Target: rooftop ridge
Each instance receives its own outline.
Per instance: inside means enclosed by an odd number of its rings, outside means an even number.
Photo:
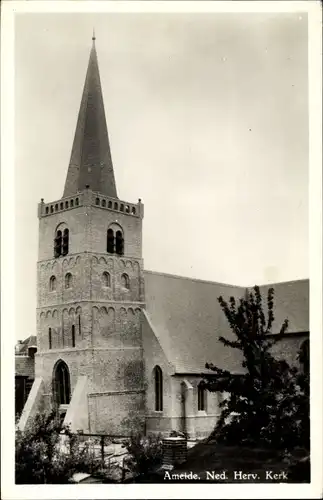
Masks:
[[[233,285],[228,283],[216,282],[217,281],[206,280],[198,278],[194,278],[186,276],[177,275],[168,273],[155,271],[144,269],[144,274],[153,274],[167,277],[172,278],[186,280],[211,284],[224,286],[238,289],[245,290],[246,287],[241,286],[237,285]]]
[[[260,287],[270,286],[274,287],[276,285],[303,282],[309,281],[309,278],[304,278],[292,280],[276,282],[277,283],[264,283],[245,286],[241,285],[237,285],[209,280],[206,280],[198,278],[194,278],[187,276],[178,275],[169,273],[155,271],[144,269],[144,273],[158,275],[167,277],[171,278],[187,280],[205,283],[224,286],[244,290],[251,289],[256,285]]]

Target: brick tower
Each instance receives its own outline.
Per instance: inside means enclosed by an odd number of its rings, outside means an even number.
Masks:
[[[94,35],[63,196],[60,200],[46,203],[42,200],[38,207],[39,233],[37,327],[38,349],[35,375],[34,404],[42,404],[47,408],[54,406],[74,429],[125,435],[144,418],[144,404],[145,398],[143,376],[144,372],[141,333],[141,310],[144,305],[144,293],[142,243],[143,204],[122,201],[118,198],[110,150]]]

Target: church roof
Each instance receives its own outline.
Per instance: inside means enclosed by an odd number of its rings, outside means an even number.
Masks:
[[[67,175],[63,197],[65,197],[73,195],[89,186],[91,190],[99,192],[110,197],[117,198],[117,194],[112,161],[102,92],[97,55],[95,44],[95,38],[93,35],[93,39],[81,102]]]
[[[241,369],[241,362],[240,351],[225,346],[217,340],[220,335],[233,340],[233,335],[217,299],[221,294],[226,301],[232,296],[239,300],[245,293],[246,288],[164,274],[149,271],[145,271],[146,309],[158,335],[158,339],[168,359],[174,366],[177,373],[197,373],[206,372],[205,363],[209,362],[238,373]],[[290,322],[289,333],[309,332],[308,301],[309,280],[301,280],[292,282],[274,284],[261,287],[264,304],[267,291],[270,285],[274,287],[275,321],[273,327],[273,333],[278,333],[280,326],[286,317]]]

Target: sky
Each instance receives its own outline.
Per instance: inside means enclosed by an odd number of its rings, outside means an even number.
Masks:
[[[118,195],[121,199],[134,202],[141,198],[145,206],[143,226],[143,255],[145,269],[244,286],[309,278],[308,245],[308,131],[307,14],[240,14],[236,13],[164,14],[42,14],[16,14],[15,33],[15,203],[16,312],[16,337],[22,339],[36,332],[36,268],[38,249],[37,205],[42,197],[48,203],[62,196],[92,40],[92,31],[95,26],[97,52]]]

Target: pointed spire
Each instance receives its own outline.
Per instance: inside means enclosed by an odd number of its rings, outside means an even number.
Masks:
[[[117,198],[117,194],[110,148],[102,93],[97,56],[95,45],[95,33],[93,29],[92,44],[82,97],[71,154],[65,185],[63,197],[72,195],[88,186],[94,191],[97,191],[105,195]]]

